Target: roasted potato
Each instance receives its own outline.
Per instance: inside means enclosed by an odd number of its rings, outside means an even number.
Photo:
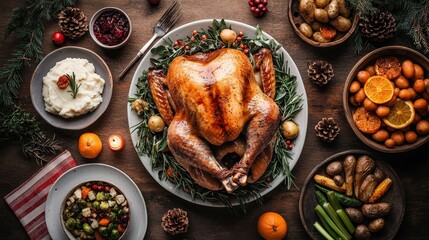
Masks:
[[[339,175],[342,174],[343,170],[343,167],[341,162],[339,161],[335,161],[328,164],[328,166],[326,168],[326,173],[331,176]]]
[[[345,208],[344,210],[347,215],[353,223],[358,224],[362,223],[363,221],[363,215],[361,211],[355,208]]]
[[[306,22],[310,24],[315,21],[315,10],[316,8],[314,0],[301,0],[300,3],[299,7],[301,16]]]
[[[369,231],[372,232],[377,232],[381,230],[384,226],[385,224],[385,220],[382,218],[379,218],[375,219],[369,222],[368,227]]]
[[[359,189],[359,195],[357,196],[360,200],[364,202],[368,202],[368,200],[372,195],[378,183],[374,175],[370,174],[369,173],[362,183],[361,187]]]
[[[307,23],[302,23],[301,25],[300,23],[299,30],[302,34],[308,38],[311,38],[313,34],[313,30],[309,24]]]
[[[325,10],[320,8],[316,8],[314,13],[315,17],[316,20],[322,23],[328,23],[330,20],[328,14],[329,13]]]
[[[346,32],[350,29],[352,24],[351,21],[347,18],[342,16],[338,16],[338,17],[330,21],[330,23],[334,28],[340,32]]]
[[[364,180],[372,171],[375,167],[375,161],[370,157],[366,155],[363,155],[358,158],[356,165],[354,180],[354,192],[355,196],[359,197],[359,190]]]
[[[392,208],[390,203],[382,202],[379,203],[367,204],[362,205],[362,213],[365,217],[372,218],[378,218],[383,217],[389,214]]]
[[[345,1],[346,0],[338,0],[339,14],[347,18],[351,15],[351,13],[350,9],[347,5]]]
[[[314,32],[312,38],[316,41],[322,43],[330,42],[329,41],[329,40],[323,37],[319,31],[318,32]]]
[[[342,176],[340,175],[336,175],[333,177],[334,183],[338,186],[343,186],[344,182],[344,180]]]
[[[330,0],[315,0],[315,4],[317,8],[323,8],[327,5],[328,5]]]
[[[380,182],[384,180],[385,176],[384,172],[378,167],[376,167],[373,174],[377,181],[378,182]]]
[[[356,227],[354,235],[356,239],[361,240],[369,240],[371,236],[371,234],[367,226],[363,224],[361,224]]]
[[[339,14],[339,7],[338,0],[331,0],[331,2],[327,5],[325,9],[327,12],[330,19],[335,19]]]

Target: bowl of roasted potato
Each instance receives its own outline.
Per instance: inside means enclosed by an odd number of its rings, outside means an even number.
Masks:
[[[335,46],[344,42],[352,35],[356,28],[359,19],[358,15],[353,13],[345,0],[291,0],[289,3],[289,19],[292,26],[297,35],[305,42],[315,47],[330,47]]]

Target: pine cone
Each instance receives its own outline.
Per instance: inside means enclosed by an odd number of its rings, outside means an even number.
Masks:
[[[73,40],[79,39],[81,37],[88,31],[88,27],[87,18],[79,8],[77,8],[67,7],[58,14],[58,23],[61,29],[65,36]]]
[[[308,66],[308,75],[311,81],[319,86],[323,86],[327,84],[334,76],[333,66],[331,64],[324,60],[317,60]]]
[[[322,118],[322,120],[318,122],[316,126],[315,125],[316,136],[320,137],[323,140],[327,142],[332,142],[340,132],[340,129],[338,125],[333,118]]]
[[[186,233],[189,224],[189,220],[187,216],[187,212],[179,208],[173,208],[175,209],[167,210],[169,211],[163,215],[161,224],[163,228],[163,229],[172,235],[175,235],[181,233]]]
[[[382,42],[393,37],[397,30],[395,17],[388,11],[379,11],[367,19],[363,18],[360,19],[359,24],[360,29],[362,36],[372,41],[377,42]]]

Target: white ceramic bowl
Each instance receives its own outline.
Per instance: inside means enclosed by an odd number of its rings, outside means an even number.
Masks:
[[[122,10],[118,8],[114,7],[104,7],[96,12],[92,17],[90,20],[89,27],[90,36],[94,41],[96,43],[103,48],[108,49],[115,49],[119,48],[123,46],[127,43],[130,38],[132,31],[132,25],[130,17]],[[114,11],[119,12],[125,16],[129,24],[129,29],[128,34],[124,40],[123,40],[119,43],[115,45],[108,45],[103,43],[99,40],[97,38],[94,32],[94,25],[97,19],[104,13],[108,12],[110,11]]]

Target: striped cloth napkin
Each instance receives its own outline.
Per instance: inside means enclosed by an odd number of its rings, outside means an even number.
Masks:
[[[50,189],[53,184],[63,173],[77,165],[69,151],[66,150],[49,162],[29,179],[7,195],[4,198],[7,203],[21,222],[29,236],[31,240],[50,239],[47,227],[45,223],[45,203]]]

